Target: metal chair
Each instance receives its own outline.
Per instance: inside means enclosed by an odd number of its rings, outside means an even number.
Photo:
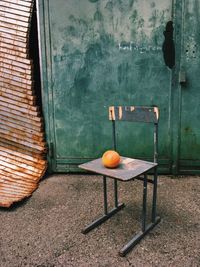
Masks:
[[[118,200],[118,181],[127,182],[136,179],[143,182],[143,192],[142,215],[141,229],[119,252],[119,256],[124,256],[161,220],[156,211],[157,193],[157,174],[158,142],[158,127],[159,111],[157,107],[131,106],[111,106],[109,109],[109,118],[112,122],[113,134],[113,143],[115,151],[116,149],[116,121],[142,122],[154,124],[154,161],[152,162],[125,157],[121,157],[121,163],[117,168],[113,169],[104,168],[101,158],[82,164],[79,167],[85,170],[100,174],[103,176],[104,205],[104,215],[98,219],[94,221],[81,232],[85,234],[87,233],[108,219],[120,210],[125,206],[122,202],[121,205]],[[112,178],[114,181],[114,194],[115,206],[112,210],[108,211],[107,190],[106,177]],[[148,225],[146,221],[147,197],[147,184],[149,183],[153,185],[152,210],[151,217],[151,221]],[[153,179],[148,178],[147,174],[150,170],[153,171]]]

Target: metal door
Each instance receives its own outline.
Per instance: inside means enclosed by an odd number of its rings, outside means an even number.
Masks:
[[[173,8],[171,0],[157,0],[153,1],[145,0],[58,0],[38,1],[39,15],[43,87],[43,106],[47,138],[50,150],[49,157],[50,166],[53,171],[72,171],[80,163],[101,156],[104,151],[111,148],[111,126],[108,120],[108,105],[157,105],[160,109],[159,141],[160,163],[163,171],[170,171],[172,153],[171,136],[171,130],[172,122],[170,114],[171,110],[172,92],[171,80],[173,72],[164,63],[162,49],[164,38],[163,32],[168,21],[172,21]],[[149,125],[132,128],[127,123],[117,130],[123,132],[118,149],[122,155],[151,159],[153,148],[149,140],[150,132]],[[145,138],[141,139],[140,135],[141,131],[145,131]]]
[[[199,49],[200,39],[199,29],[200,23],[200,2],[197,0],[189,0],[185,1],[182,1],[182,11],[182,45],[181,68],[180,78],[182,78],[180,89],[180,136],[179,167],[179,171],[182,173],[197,173],[200,168],[200,125],[199,121],[200,115],[200,77],[199,73],[200,69],[200,47]]]

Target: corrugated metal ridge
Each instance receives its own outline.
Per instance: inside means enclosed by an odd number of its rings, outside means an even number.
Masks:
[[[46,151],[46,144],[44,140],[44,133],[43,120],[41,117],[39,109],[36,105],[36,97],[34,93],[33,68],[33,63],[29,56],[29,38],[34,0],[2,0],[0,3],[0,206],[5,207],[9,207],[15,202],[17,202],[31,195],[38,186],[38,182],[44,174],[47,168]]]

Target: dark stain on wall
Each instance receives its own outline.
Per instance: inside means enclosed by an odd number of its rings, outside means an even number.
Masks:
[[[173,37],[173,23],[174,22],[170,21],[168,22],[167,22],[165,31],[163,32],[165,39],[162,47],[163,55],[166,66],[168,66],[171,70],[175,64],[175,47]]]

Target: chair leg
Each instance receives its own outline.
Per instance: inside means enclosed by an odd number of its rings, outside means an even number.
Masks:
[[[152,207],[153,205],[152,212],[152,222],[146,225],[146,213],[147,193],[147,176],[145,173],[143,183],[143,198],[142,217],[142,230],[137,233],[119,252],[119,255],[123,257],[124,256],[138,243],[139,243],[140,240],[151,230],[161,221],[161,218],[160,217],[156,217],[156,196],[157,174],[154,178],[153,198],[153,200]]]
[[[157,166],[154,171],[154,175],[153,186],[153,192],[152,207],[152,222],[154,223],[156,219],[156,215],[157,211],[156,210],[157,194]]]
[[[104,214],[107,215],[108,213],[108,208],[107,193],[107,181],[106,176],[103,176],[103,184],[104,198]]]
[[[115,193],[114,191],[115,197],[115,206],[112,210],[108,212],[108,208],[107,193],[107,185],[106,176],[103,176],[103,186],[104,204],[104,215],[99,218],[98,219],[94,221],[90,224],[84,229],[82,231],[83,234],[87,234],[87,233],[101,224],[107,220],[120,210],[125,207],[124,203],[118,204],[117,186],[117,183],[114,183],[114,187]]]
[[[114,194],[115,206],[117,209],[118,205],[118,184],[117,180],[114,180]]]
[[[153,223],[151,223],[146,226],[146,230],[143,232],[144,231],[139,231],[123,248],[119,251],[119,255],[123,257],[129,252],[130,252],[131,249],[140,242],[141,239],[151,230],[161,221],[161,218],[160,217],[156,217],[155,222]]]
[[[144,174],[143,189],[143,200],[142,215],[142,231],[145,232],[146,228],[146,212],[147,196],[147,174]]]

